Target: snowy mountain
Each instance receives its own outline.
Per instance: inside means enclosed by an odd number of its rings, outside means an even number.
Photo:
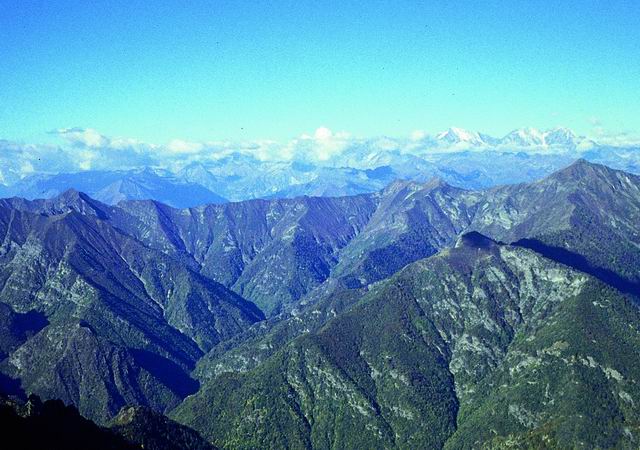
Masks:
[[[498,145],[505,146],[512,146],[528,148],[534,147],[545,148],[553,147],[557,149],[574,150],[579,146],[590,147],[598,146],[596,143],[582,136],[578,136],[571,130],[567,128],[558,127],[552,129],[543,131],[533,128],[525,128],[514,130],[498,141]]]
[[[453,127],[438,134],[436,138],[439,144],[467,144],[470,146],[482,146],[486,145],[485,141],[482,138],[479,133],[465,130],[461,128]]]
[[[499,141],[501,145],[513,145],[521,147],[538,146],[545,146],[545,133],[542,132],[534,128],[523,128],[512,131]]]
[[[208,149],[173,160],[162,159],[161,149],[154,147],[154,153],[145,153],[143,148],[132,149],[126,162],[126,167],[138,164],[137,168],[119,169],[113,152],[109,153],[109,169],[79,170],[62,161],[60,155],[69,155],[62,149],[55,149],[43,156],[38,154],[36,147],[28,146],[15,155],[16,143],[11,148],[0,142],[0,196],[52,197],[72,187],[111,205],[126,199],[154,199],[176,206],[190,206],[227,200],[238,201],[255,198],[292,197],[303,195],[350,195],[376,191],[396,179],[424,181],[435,175],[456,186],[473,189],[481,189],[501,184],[527,182],[544,176],[580,158],[636,173],[640,173],[640,146],[604,146],[578,135],[568,128],[541,130],[533,128],[517,129],[500,138],[456,127],[452,127],[436,135],[416,134],[409,139],[387,137],[367,138],[350,138],[326,132],[318,138],[306,137],[302,151],[296,151],[297,141],[279,147],[274,144],[267,156],[251,146],[240,144],[236,150],[228,143],[223,150]]]

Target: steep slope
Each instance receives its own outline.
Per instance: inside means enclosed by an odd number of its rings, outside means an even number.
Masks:
[[[624,283],[636,283],[638,276],[630,267],[637,267],[640,238],[632,226],[638,214],[640,184],[635,176],[581,161],[536,183],[502,187],[483,192],[463,191],[436,179],[423,184],[397,181],[377,194],[334,198],[300,198],[288,200],[261,200],[180,210],[155,202],[123,202],[119,208],[101,209],[96,213],[124,232],[222,284],[254,302],[270,317],[294,309],[305,296],[329,278],[341,277],[348,286],[362,286],[386,277],[410,262],[430,255],[452,243],[460,232],[474,229],[506,242],[529,239],[521,244],[542,251],[550,257],[553,249],[539,247],[538,240],[548,247],[561,247],[581,257],[596,270],[603,269],[622,277],[621,283],[605,273],[601,278],[626,292],[639,288]],[[607,199],[612,209],[603,215],[600,199]],[[594,236],[609,242],[604,251],[595,243]],[[575,267],[585,271],[586,265]]]
[[[0,208],[0,235],[4,236],[0,249],[0,311],[13,330],[2,343],[6,357],[0,364],[0,370],[11,378],[20,380],[23,390],[77,405],[82,414],[102,423],[114,415],[127,403],[149,405],[160,411],[174,405],[198,387],[188,374],[202,354],[217,343],[238,333],[263,317],[257,308],[237,295],[164,254],[149,248],[100,219],[103,208],[94,208],[79,195],[69,194],[58,206],[67,201],[62,213],[46,210],[53,205],[47,202],[39,213],[12,208],[5,202]],[[24,327],[20,314],[36,318],[31,327]],[[28,204],[28,208],[37,208],[38,204]]]
[[[299,337],[254,369],[244,373],[223,373],[207,382],[197,394],[188,398],[171,415],[197,429],[219,446],[242,448],[277,446],[335,448],[441,448],[463,421],[463,412],[475,405],[474,395],[496,387],[485,380],[502,371],[509,372],[521,341],[535,330],[559,327],[570,333],[573,325],[550,320],[572,310],[569,320],[580,323],[582,310],[570,307],[577,303],[607,301],[595,311],[600,319],[608,316],[610,308],[633,312],[635,307],[619,294],[589,277],[522,248],[500,245],[478,233],[463,236],[456,248],[410,265],[388,280],[377,285],[350,311],[337,316],[318,332]],[[601,405],[591,415],[576,419],[584,427],[597,414],[605,418],[614,418],[618,413]],[[617,358],[632,362],[637,357],[632,340]],[[612,348],[594,343],[601,355],[611,358]],[[559,366],[565,378],[581,383],[567,367]],[[636,313],[628,316],[628,325],[636,329],[640,324]],[[547,406],[546,413],[563,424],[566,419]],[[611,359],[609,369],[625,372],[624,366]],[[604,321],[602,333],[614,332],[614,324]],[[630,442],[624,433],[618,433],[621,444]],[[498,435],[507,436],[510,428],[497,430]],[[527,432],[531,428],[521,424],[515,430]],[[588,353],[573,347],[587,361]],[[526,381],[521,380],[518,389],[526,389]],[[520,424],[517,413],[510,423]],[[529,410],[530,404],[521,404],[522,410]]]
[[[505,242],[524,240],[520,244],[589,273],[626,292],[640,295],[640,231],[637,225],[640,221],[640,177],[599,165],[580,160],[570,166],[538,182],[492,189],[487,192],[470,227]]]
[[[466,228],[480,229],[504,241],[517,240],[516,245],[533,249],[552,259],[592,275],[624,292],[638,293],[637,284],[621,275],[640,266],[632,262],[634,243],[629,243],[637,234],[630,222],[627,227],[604,231],[592,226],[586,227],[570,218],[574,212],[573,198],[588,197],[593,213],[583,208],[581,214],[624,223],[627,211],[633,211],[639,199],[637,177],[580,161],[573,166],[537,183],[505,187],[485,192],[470,192],[453,188],[436,179],[423,185],[403,182],[394,183],[379,195],[379,202],[367,225],[339,252],[339,260],[328,281],[303,297],[291,314],[282,314],[215,348],[198,363],[197,377],[206,378],[226,370],[246,370],[258,364],[295,336],[318,329],[329,319],[352,305],[362,293],[345,291],[345,287],[357,287],[386,276],[394,270],[451,244],[458,233]],[[616,191],[599,190],[598,186],[612,185],[608,178],[631,180],[623,195],[618,197]],[[559,230],[565,234],[559,245],[569,245],[570,250],[543,244],[539,237],[553,237]],[[579,252],[591,258],[619,262],[609,269],[600,269]],[[609,199],[606,204],[598,203],[600,197]],[[607,204],[618,203],[609,212]],[[597,244],[608,239],[606,246]]]
[[[126,202],[117,207],[107,207],[78,192],[66,192],[63,199],[27,202],[16,199],[6,200],[12,207],[34,212],[43,211],[49,214],[60,214],[75,211],[103,219],[116,228],[190,267],[235,288],[273,314],[283,310],[292,311],[298,307],[298,300],[309,301],[306,296],[331,277],[331,270],[341,259],[347,262],[341,273],[349,274],[348,262],[359,246],[347,247],[344,257],[339,253],[369,224],[364,242],[374,242],[397,256],[395,261],[377,269],[371,278],[378,279],[388,275],[407,262],[432,254],[440,247],[450,243],[461,224],[443,226],[442,235],[438,227],[447,214],[459,191],[435,180],[425,186],[414,184],[395,190],[391,188],[377,195],[330,199],[306,198],[276,201],[255,201],[187,210],[177,210],[156,202]],[[308,314],[303,325],[292,328],[287,324],[279,333],[290,338],[313,324]],[[324,302],[325,314],[335,314],[341,307]],[[392,234],[393,222],[407,221],[411,223]],[[411,228],[423,218],[435,220],[416,230]],[[416,249],[410,246],[421,239],[429,244]],[[318,326],[324,322],[314,313],[313,322]],[[395,212],[386,221],[385,211],[392,208]],[[371,253],[379,255],[379,249],[372,244]],[[356,263],[350,265],[364,273]],[[377,218],[369,220],[374,212]],[[356,278],[348,275],[347,280]]]
[[[17,313],[8,305],[0,302],[0,360],[5,358],[14,351],[28,339],[46,326],[48,322],[43,314],[33,311],[26,313]]]
[[[254,302],[269,316],[292,310],[303,297],[329,278],[340,277],[350,286],[364,285],[387,277],[406,264],[434,253],[455,241],[455,237],[470,223],[478,194],[454,188],[436,179],[424,184],[397,182],[379,193],[349,197],[319,198],[304,197],[288,200],[259,200],[183,210],[176,210],[154,202],[125,202],[119,207],[134,218],[126,220],[113,219],[114,223],[150,245],[183,257],[197,264],[203,274],[216,280]]]
[[[359,289],[375,281],[385,278],[405,265],[418,259],[431,255],[454,242],[458,233],[468,225],[471,219],[478,194],[454,188],[439,180],[435,179],[425,184],[402,182],[394,183],[373,198],[376,208],[364,227],[337,254],[337,263],[327,280],[301,297],[296,304],[277,315],[272,315],[269,320],[217,346],[198,363],[197,376],[206,378],[223,370],[246,370],[256,365],[272,354],[289,340],[303,333],[318,329],[328,320],[351,306],[363,293]]]
[[[424,184],[409,182],[394,182],[380,193],[379,205],[364,229],[340,252],[340,262],[332,273],[333,277],[344,277],[349,286],[363,286],[390,276],[406,264],[431,255],[444,248],[453,244],[458,234],[466,228],[472,220],[477,194],[453,187],[438,179],[433,179]]]
[[[198,266],[201,273],[231,288],[260,307],[269,316],[290,308],[303,296],[328,278],[332,267],[336,264],[339,252],[365,225],[376,206],[376,199],[372,195],[334,198],[301,198],[289,200],[258,200],[183,210],[177,210],[152,202],[122,203],[120,207],[134,218],[126,223],[141,224],[127,230],[149,245],[193,261]],[[116,226],[127,227],[116,221]]]
[[[597,283],[588,283],[578,294],[564,301],[551,311],[547,319],[517,332],[501,365],[480,383],[462,404],[458,418],[458,429],[445,447],[451,449],[502,448],[636,448],[640,431],[640,413],[636,405],[639,397],[640,361],[640,316],[637,306],[612,289]]]
[[[350,308],[359,301],[366,292],[365,288],[348,288],[340,280],[330,279],[303,298],[298,307],[287,313],[282,313],[257,324],[230,339],[215,346],[199,360],[192,375],[201,380],[210,379],[224,372],[243,372],[254,368],[274,354],[289,342],[299,336],[318,330],[330,320]]]
[[[537,355],[548,347],[529,348],[523,343],[537,342],[537,330],[554,325],[548,317],[562,317],[560,333],[582,333],[588,328],[579,315],[586,311],[607,334],[635,325],[634,307],[622,294],[639,295],[640,239],[637,225],[640,214],[640,178],[582,161],[538,182],[474,192],[457,189],[436,179],[424,184],[397,181],[379,193],[350,197],[259,200],[178,210],[154,201],[135,201],[109,207],[73,190],[49,201],[0,200],[0,319],[7,329],[0,336],[2,384],[20,381],[24,390],[75,404],[86,415],[104,424],[126,404],[146,405],[158,411],[170,410],[198,388],[196,376],[205,386],[174,413],[221,446],[316,445],[322,447],[355,445],[346,427],[357,429],[363,442],[386,447],[507,445],[512,440],[535,443],[542,435],[561,446],[572,440],[565,427],[594,427],[591,416],[574,419],[548,405],[522,404],[498,421],[493,435],[475,434],[472,428],[492,422],[487,415],[492,408],[510,409],[496,389],[523,352]],[[597,413],[611,426],[602,445],[627,445],[634,434],[634,412],[618,402],[636,394],[630,387]],[[579,349],[580,354],[635,380],[634,367],[594,356],[605,342],[597,339],[593,346]],[[565,364],[560,375],[595,396],[596,386],[576,377],[575,365]],[[399,383],[383,354],[391,357],[417,385]],[[530,402],[524,378],[518,378],[512,394]],[[460,234],[473,229],[511,245],[501,245],[479,234],[467,234],[449,251]],[[585,308],[601,297],[611,299],[603,310]],[[584,411],[574,394],[567,406]],[[620,358],[637,358],[626,345]],[[430,425],[430,433],[418,428],[418,422]],[[286,428],[268,427],[256,425],[260,421]],[[628,312],[616,317],[616,307]]]

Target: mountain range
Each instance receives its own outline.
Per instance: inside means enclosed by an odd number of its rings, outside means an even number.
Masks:
[[[23,400],[30,394],[74,405],[82,415],[138,444],[147,438],[140,430],[151,427],[161,436],[170,428],[197,448],[203,441],[220,448],[636,448],[640,435],[639,347],[640,341],[640,176],[581,159],[536,181],[478,189],[454,186],[427,171],[412,180],[393,181],[374,191],[337,196],[256,199],[177,208],[152,200],[99,201],[73,189],[49,199],[8,198],[0,201],[0,385],[5,392]],[[511,138],[546,146],[565,145],[571,135],[560,130]],[[489,146],[489,137],[451,129],[438,139]],[[556,158],[504,152],[505,161]],[[379,168],[368,174],[382,184],[395,175]],[[470,163],[478,152],[467,150],[447,154]],[[298,163],[296,171],[316,171]],[[368,169],[333,169],[366,173]]]
[[[453,127],[434,136],[419,134],[408,140],[383,137],[372,139],[356,139],[323,134],[320,138],[305,137],[287,145],[269,144],[269,156],[262,155],[260,145],[226,145],[222,148],[199,145],[198,153],[164,159],[162,149],[156,147],[110,148],[106,138],[104,148],[87,147],[86,152],[102,154],[109,164],[101,166],[91,165],[73,168],[73,151],[64,164],[58,161],[66,152],[59,148],[46,166],[39,167],[40,162],[22,156],[14,158],[9,157],[15,146],[8,143],[7,157],[0,156],[0,197],[16,196],[30,199],[55,197],[70,188],[86,193],[97,200],[114,205],[123,200],[155,200],[178,208],[259,198],[291,198],[303,195],[316,196],[341,196],[376,192],[398,179],[425,182],[436,176],[455,186],[467,189],[483,189],[499,185],[534,181],[566,166],[576,159],[582,158],[634,173],[640,173],[640,146],[631,144],[606,145],[575,135],[570,129],[558,128],[543,131],[532,128],[514,130],[501,138]],[[30,148],[26,155],[36,155],[35,150]]]

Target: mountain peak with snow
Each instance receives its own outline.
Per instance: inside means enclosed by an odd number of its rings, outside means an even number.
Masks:
[[[535,128],[528,127],[514,130],[508,134],[501,140],[501,144],[509,144],[521,147],[536,146],[545,146],[545,134],[541,131]]]
[[[436,140],[447,144],[459,144],[463,143],[472,145],[476,146],[479,145],[483,145],[484,143],[480,135],[476,132],[472,132],[465,130],[461,128],[454,127],[450,127],[449,129],[440,133],[436,136]]]
[[[580,138],[577,137],[573,131],[567,128],[558,127],[551,130],[545,131],[545,144],[552,146],[565,146],[570,147],[575,146]]]
[[[573,149],[587,141],[584,137],[578,136],[570,129],[562,127],[555,128],[543,131],[535,128],[523,128],[512,131],[499,141],[500,145],[505,146],[528,147],[563,147],[569,149]]]

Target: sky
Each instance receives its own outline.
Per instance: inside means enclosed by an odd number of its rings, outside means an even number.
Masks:
[[[361,136],[409,136],[417,130],[437,131],[456,126],[500,136],[516,128],[566,126],[582,135],[640,132],[640,1],[480,1],[356,1],[290,0],[262,1],[180,1],[0,0],[0,138],[18,142],[46,142],[60,138],[52,130],[80,128],[96,130],[105,135],[163,144],[178,138],[191,141],[272,139],[282,141],[324,127]]]

